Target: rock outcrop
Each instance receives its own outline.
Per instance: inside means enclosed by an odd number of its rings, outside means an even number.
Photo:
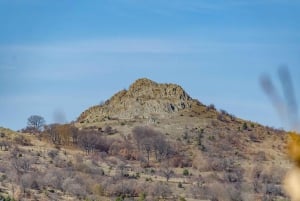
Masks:
[[[117,93],[102,105],[94,106],[83,112],[78,119],[78,122],[85,123],[98,122],[107,119],[145,119],[155,117],[166,118],[173,113],[183,110],[188,110],[197,101],[192,99],[179,85],[173,84],[160,84],[145,78],[136,80],[127,90],[123,90]]]

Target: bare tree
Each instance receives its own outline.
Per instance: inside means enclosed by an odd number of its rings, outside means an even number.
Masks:
[[[86,191],[86,184],[85,184],[83,179],[77,176],[73,177],[69,177],[65,179],[64,180],[62,183],[62,187],[63,191],[64,191],[73,195],[77,196],[78,198],[82,198],[86,196],[87,192]]]
[[[150,156],[151,152],[153,147],[152,148],[153,140],[154,139],[149,138],[145,138],[142,142],[142,150],[146,153],[147,163],[149,166]]]
[[[170,178],[174,175],[174,172],[170,166],[168,159],[166,162],[165,160],[165,162],[161,164],[161,166],[160,170],[162,174],[166,179],[167,183],[168,182]]]
[[[255,193],[261,193],[262,190],[262,186],[263,182],[261,181],[262,179],[263,174],[262,167],[258,165],[257,167],[256,165],[252,171],[253,187]]]
[[[71,135],[73,144],[77,144],[78,140],[79,131],[78,128],[74,127],[76,126],[71,126]]]
[[[95,136],[97,140],[96,139],[95,149],[101,152],[103,152],[108,153],[112,144],[112,143],[114,140],[109,139],[105,136],[102,136],[98,134],[95,135]]]
[[[99,140],[96,134],[90,131],[85,131],[81,132],[78,138],[79,147],[80,145],[86,152],[88,155],[91,152],[93,152],[95,148],[98,143],[98,139]]]
[[[30,187],[32,183],[32,179],[29,172],[30,172],[31,166],[31,165],[33,162],[32,158],[27,156],[23,156],[22,150],[17,147],[13,148],[10,153],[11,163],[10,177],[14,178],[12,180],[11,178],[12,190],[13,197],[15,192],[15,187],[13,183],[14,182],[19,184],[23,189],[23,193],[25,194],[26,192],[26,188],[28,188]]]
[[[11,163],[13,167],[16,171],[18,175],[21,175],[28,172],[30,168],[32,163],[32,159],[28,157],[23,156],[20,149],[16,147],[11,152]]]
[[[27,120],[27,127],[30,128],[31,128],[37,132],[41,131],[42,130],[44,125],[45,125],[45,120],[42,116],[36,115],[31,115]]]
[[[118,172],[121,178],[122,177],[123,177],[127,175],[128,174],[126,168],[126,164],[122,161],[120,161],[117,167]]]
[[[160,132],[156,131],[151,128],[147,127],[135,127],[133,130],[133,138],[135,139],[137,147],[140,152],[144,152],[146,155],[148,165],[149,165],[150,157],[152,152],[154,151],[156,160],[160,161],[168,156],[171,152],[171,147],[166,141],[164,137]]]
[[[172,148],[172,147],[168,141],[167,142],[165,138],[162,134],[158,133],[160,134],[156,136],[153,141],[153,147],[155,155],[156,160],[159,162],[160,162],[165,159],[168,159],[173,155],[174,151]]]
[[[164,184],[160,182],[160,183],[157,184],[151,187],[153,188],[150,189],[150,193],[153,197],[154,198],[159,198],[157,199],[162,198],[164,201],[168,196],[169,198],[172,194],[172,192],[170,188],[167,184]]]
[[[65,170],[67,169],[57,168],[50,168],[49,170],[45,172],[45,174],[42,178],[42,182],[45,187],[50,187],[48,188],[63,190],[63,188],[62,186],[65,179],[70,176],[71,173],[67,171]]]
[[[53,144],[61,144],[61,137],[59,132],[57,128],[60,125],[56,124],[52,124],[45,126],[44,134],[45,133],[49,136],[50,140]]]
[[[150,155],[152,150],[153,140],[153,136],[156,135],[156,132],[152,129],[148,127],[135,127],[133,130],[133,136],[136,142],[138,150],[141,152],[145,152],[146,153],[147,163],[149,166]]]
[[[20,184],[23,190],[23,194],[25,195],[26,193],[26,189],[32,188],[31,187],[34,181],[34,176],[30,173],[25,173],[27,174],[23,174],[20,179]]]
[[[139,127],[135,127],[132,132],[133,133],[133,137],[136,143],[138,150],[141,151],[142,147],[141,149],[143,139],[147,137],[148,133],[150,128],[146,127],[145,127],[137,126]]]
[[[22,174],[28,172],[30,168],[31,162],[32,161],[28,158],[23,157],[19,157],[12,160],[13,167],[17,170],[18,173]]]

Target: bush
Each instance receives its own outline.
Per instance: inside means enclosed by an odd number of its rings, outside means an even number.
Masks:
[[[218,120],[221,121],[225,121],[226,119],[224,114],[218,114],[217,117]]]
[[[212,110],[216,110],[215,107],[215,105],[214,104],[210,104],[210,105],[206,107],[207,112],[208,111]]]
[[[174,156],[171,160],[171,167],[176,167],[174,168],[178,167],[182,168],[187,167],[191,167],[192,165],[192,160],[187,157],[178,155]]]
[[[179,201],[186,201],[186,199],[182,197],[181,198],[180,196]]]
[[[140,193],[139,196],[138,201],[145,201],[146,199],[146,193],[142,192],[144,193]]]
[[[2,182],[7,179],[7,177],[4,173],[2,176],[1,174],[0,181],[1,182]]]
[[[216,137],[211,135],[207,138],[211,141],[215,141],[216,139],[214,138]]]
[[[137,183],[129,180],[123,180],[121,181],[116,183],[110,182],[109,183],[105,188],[106,195],[109,196],[120,196],[117,198],[122,198],[121,200],[125,197],[136,197],[138,196],[137,187]]]
[[[270,184],[266,184],[265,190],[265,194],[273,196],[284,196],[284,194],[281,189],[280,185]]]
[[[280,185],[282,180],[283,180],[285,173],[286,172],[284,168],[276,167],[271,167],[270,169],[264,170],[261,176],[262,182],[268,184],[273,184]]]
[[[243,178],[242,172],[238,171],[236,172],[226,172],[224,176],[225,181],[232,183],[239,182],[241,182]]]
[[[59,151],[57,150],[52,150],[48,152],[48,156],[53,160],[58,154]]]
[[[184,177],[185,176],[189,176],[189,172],[188,169],[184,169],[183,172]]]
[[[172,192],[170,188],[167,184],[160,183],[156,183],[156,184],[151,187],[150,187],[149,191],[153,198],[160,198],[164,199],[172,195]]]
[[[85,197],[87,194],[84,183],[82,183],[82,179],[80,178],[75,177],[75,178],[68,177],[63,181],[62,186],[63,191],[69,193],[78,197]]]
[[[123,197],[122,196],[118,196],[120,197],[117,197],[115,201],[124,201]]]
[[[104,195],[104,189],[102,185],[100,184],[94,184],[90,187],[92,188],[90,189],[93,194],[96,195]]]
[[[154,181],[151,179],[153,178],[147,178],[149,177],[145,178],[145,181],[150,182]]]
[[[2,195],[0,195],[0,201],[15,201],[15,199],[10,197],[9,196],[5,197]]]
[[[14,141],[18,144],[24,146],[32,146],[32,144],[30,140],[21,135],[16,137],[15,136]]]

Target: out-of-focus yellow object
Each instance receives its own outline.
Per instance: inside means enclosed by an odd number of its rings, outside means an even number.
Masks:
[[[284,186],[285,190],[291,198],[292,201],[300,201],[300,135],[295,132],[289,132],[288,136],[287,149],[288,154],[291,160],[295,163],[295,167],[292,168],[287,174],[284,181]]]
[[[291,198],[292,201],[300,201],[300,168],[296,167],[295,167],[291,169],[287,174],[284,181],[284,186],[285,190]]]
[[[288,152],[289,157],[295,162],[296,166],[300,168],[300,135],[295,132],[289,132],[288,142],[287,146]]]

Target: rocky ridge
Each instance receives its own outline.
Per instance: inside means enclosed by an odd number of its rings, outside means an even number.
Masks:
[[[145,78],[136,80],[127,90],[122,90],[114,95],[102,105],[97,105],[90,108],[83,112],[78,118],[78,122],[83,123],[99,122],[108,119],[149,119],[153,117],[166,118],[179,111],[186,110],[191,110],[193,105],[202,105],[198,101],[191,98],[179,85],[173,84],[160,84]]]

